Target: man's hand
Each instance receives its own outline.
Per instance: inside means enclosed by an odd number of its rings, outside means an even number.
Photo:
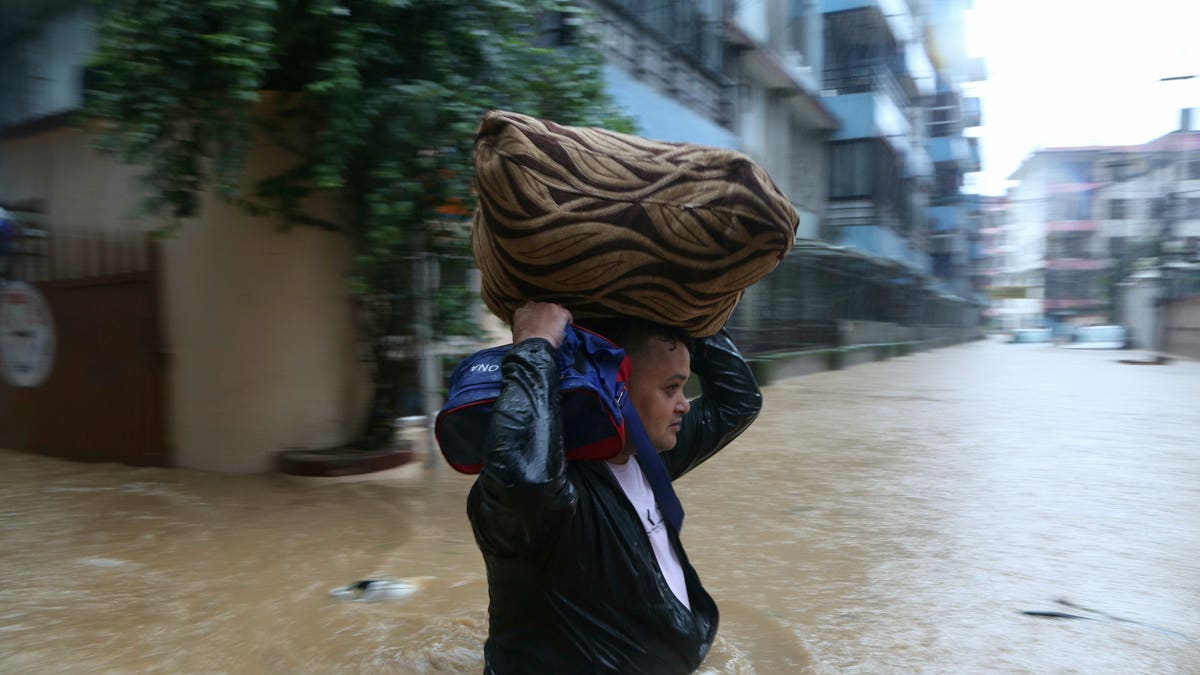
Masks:
[[[530,338],[543,338],[549,341],[556,350],[563,341],[566,327],[572,320],[572,314],[562,306],[552,303],[530,302],[515,310],[513,317],[512,331],[514,344]]]

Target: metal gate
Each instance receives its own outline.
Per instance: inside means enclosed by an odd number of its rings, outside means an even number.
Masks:
[[[1200,296],[1195,296],[1173,300],[1166,305],[1166,325],[1164,331],[1164,352],[1200,359]]]
[[[43,233],[38,245],[24,251],[23,280],[37,287],[48,303],[55,327],[56,347],[52,370],[42,385],[22,389],[0,380],[0,447],[77,460],[145,465],[169,465],[166,421],[165,352],[160,325],[160,306],[157,243],[140,235],[122,235]]]

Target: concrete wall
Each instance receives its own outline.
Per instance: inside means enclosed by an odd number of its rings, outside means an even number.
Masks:
[[[1119,285],[1117,322],[1127,328],[1132,348],[1155,350],[1160,349],[1162,337],[1162,323],[1161,310],[1157,303],[1162,294],[1161,283],[1158,274],[1151,276],[1135,276]]]
[[[728,130],[701,114],[680,103],[611,63],[603,65],[602,72],[607,91],[617,105],[636,122],[638,135],[657,140],[672,142],[683,142],[737,149],[739,144],[738,139]]]
[[[761,386],[781,379],[805,375],[826,370],[842,369],[875,361],[906,356],[919,351],[938,348],[982,338],[982,334],[976,329],[951,327],[907,327],[879,322],[840,322],[839,331],[844,330],[850,324],[864,334],[875,330],[873,337],[886,337],[889,325],[897,341],[847,343],[843,346],[825,347],[794,352],[782,352],[753,357],[749,361],[756,378]]]
[[[888,322],[841,320],[837,320],[837,326],[840,346],[848,346],[899,342],[914,339],[910,334],[912,329]]]
[[[358,428],[370,389],[366,370],[359,361],[345,277],[351,259],[346,241],[337,235],[304,227],[282,232],[275,223],[250,217],[217,199],[205,199],[202,218],[188,222],[163,244],[163,307],[169,363],[169,442],[174,465],[217,471],[248,472],[268,470],[273,454],[280,449],[325,447],[348,440]],[[132,221],[128,215],[137,198],[131,186],[134,173],[92,152],[82,131],[60,129],[0,142],[0,202],[35,201],[44,205],[48,227],[60,230],[133,230],[154,228],[158,223]],[[282,160],[268,158],[256,172]]]
[[[364,412],[364,374],[355,358],[354,331],[345,281],[349,250],[343,238],[306,227],[285,232],[268,223],[248,217],[230,205],[207,199],[204,221],[189,223],[166,244],[164,283],[168,338],[173,358],[172,416],[176,462],[183,466],[237,472],[266,470],[275,450],[326,447],[348,440]]]
[[[910,240],[889,227],[881,225],[841,225],[837,230],[839,245],[851,247],[864,252],[904,263],[908,266],[928,274],[932,272],[931,258],[928,254],[916,248]]]
[[[130,212],[133,205],[132,186],[138,174],[130,168],[103,160],[89,146],[80,132],[72,129],[62,128],[0,142],[0,200],[15,204],[32,203],[46,210],[46,223],[58,231],[124,231],[149,229],[154,224],[131,222]]]
[[[823,101],[840,122],[840,126],[833,136],[833,140],[848,140],[879,137],[891,139],[906,137],[912,133],[912,129],[903,113],[889,96],[881,92],[861,92],[822,97]]]

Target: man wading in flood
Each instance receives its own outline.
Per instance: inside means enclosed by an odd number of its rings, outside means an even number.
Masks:
[[[490,627],[485,649],[486,673],[684,673],[696,670],[708,652],[717,630],[718,610],[686,557],[676,530],[660,509],[632,446],[608,461],[564,461],[558,366],[555,356],[572,315],[560,305],[534,302],[517,309],[512,321],[513,347],[502,363],[503,389],[493,411],[482,471],[468,497],[468,514],[488,571]],[[723,448],[753,421],[761,406],[761,395],[748,366],[724,331],[695,342],[690,353],[684,335],[673,329],[631,319],[600,322],[592,327],[624,348],[632,363],[628,396],[673,481]],[[683,394],[684,384],[693,369],[701,380],[702,396],[690,404]]]

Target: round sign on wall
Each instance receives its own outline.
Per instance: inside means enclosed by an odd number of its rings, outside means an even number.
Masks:
[[[43,383],[52,370],[55,354],[56,341],[53,318],[43,296],[31,285],[20,281],[0,282],[0,374],[10,385],[18,387],[36,387]]]

